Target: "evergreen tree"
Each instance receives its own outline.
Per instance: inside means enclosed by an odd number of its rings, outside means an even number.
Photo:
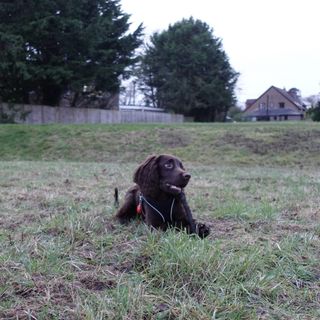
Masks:
[[[231,67],[227,55],[223,50],[221,40],[213,36],[213,31],[206,23],[189,18],[169,26],[168,30],[158,33],[154,33],[151,38],[151,42],[146,48],[141,61],[141,72],[140,79],[142,83],[142,88],[145,93],[147,101],[151,104],[193,117],[199,121],[215,121],[226,116],[228,109],[235,104],[234,91],[238,75]]]
[[[318,101],[314,107],[310,109],[311,117],[313,121],[315,121],[319,122],[320,120],[320,101]]]
[[[128,20],[129,16],[121,11],[119,0],[52,0],[9,0],[0,2],[0,95],[4,101],[21,102],[27,102],[30,91],[37,92],[37,95],[42,97],[42,104],[57,105],[62,94],[67,90],[75,92],[81,92],[84,85],[92,85],[96,90],[116,92],[120,89],[119,76],[125,74],[127,67],[136,62],[134,51],[141,45],[142,26],[138,27],[133,33],[128,33],[129,25]]]

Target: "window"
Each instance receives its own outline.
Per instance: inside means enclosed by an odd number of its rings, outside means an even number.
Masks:
[[[285,103],[283,102],[279,102],[279,108],[284,108],[285,107]]]
[[[286,114],[284,117],[284,120],[288,120],[288,116]]]
[[[265,102],[261,102],[259,106],[259,108],[260,110],[264,110],[265,108]]]

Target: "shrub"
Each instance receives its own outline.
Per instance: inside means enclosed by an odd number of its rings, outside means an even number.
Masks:
[[[16,106],[16,105],[12,103],[8,103],[6,107],[5,108],[4,104],[0,103],[0,124],[7,123],[16,123],[16,119],[21,119],[19,120],[25,121],[26,118],[30,111],[23,111],[21,106]]]
[[[314,121],[320,121],[320,101],[318,101],[315,106],[311,109],[310,110],[311,119]]]

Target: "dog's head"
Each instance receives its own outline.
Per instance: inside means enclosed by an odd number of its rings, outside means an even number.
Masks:
[[[133,180],[140,188],[143,194],[147,196],[156,195],[157,192],[162,191],[174,195],[179,195],[189,182],[191,175],[185,171],[181,161],[176,157],[164,154],[157,156],[153,155],[148,157],[137,169],[134,174]]]

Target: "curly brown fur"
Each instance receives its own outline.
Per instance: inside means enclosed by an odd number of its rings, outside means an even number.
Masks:
[[[159,190],[159,174],[157,168],[157,163],[158,157],[154,156],[149,156],[136,170],[133,176],[133,182],[135,182],[139,187],[142,194],[150,196],[155,196]]]
[[[133,181],[137,184],[129,189],[125,197],[124,203],[116,213],[116,217],[120,222],[124,223],[137,217],[137,207],[140,203],[142,210],[141,215],[146,224],[154,228],[165,230],[169,227],[174,227],[178,229],[186,229],[188,233],[195,233],[204,239],[209,233],[209,228],[203,224],[196,223],[192,217],[185,199],[183,192],[188,183],[191,176],[187,173],[179,159],[171,155],[163,154],[158,156],[154,155],[150,156],[134,171]],[[161,213],[160,215],[157,210]]]

